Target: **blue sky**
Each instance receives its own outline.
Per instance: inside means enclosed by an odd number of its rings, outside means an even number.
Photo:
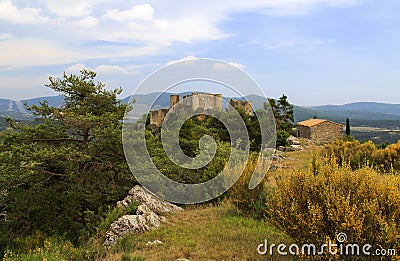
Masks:
[[[60,76],[63,72],[76,73],[83,67],[97,71],[99,80],[105,82],[108,88],[123,87],[123,96],[129,96],[148,74],[170,62],[190,57],[210,58],[232,62],[246,71],[258,82],[268,97],[278,97],[284,92],[292,103],[301,105],[340,104],[358,101],[370,101],[400,103],[399,89],[400,47],[400,1],[392,0],[379,1],[363,0],[301,0],[199,1],[133,1],[111,0],[88,1],[76,0],[0,0],[0,98],[22,99],[55,94],[43,85],[48,82],[48,76]]]

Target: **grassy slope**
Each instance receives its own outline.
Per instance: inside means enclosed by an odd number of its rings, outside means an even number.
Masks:
[[[133,260],[176,260],[179,258],[186,258],[192,260],[256,260],[265,259],[265,256],[260,256],[257,252],[257,246],[268,239],[278,243],[290,243],[291,239],[283,233],[262,221],[256,220],[238,215],[234,207],[229,204],[225,203],[220,206],[201,206],[191,207],[183,212],[169,217],[167,223],[157,230],[151,231],[141,235],[130,236],[122,239],[107,257],[106,260],[121,260],[121,257],[127,258],[129,256]],[[156,246],[148,247],[146,243],[155,240],[161,240],[164,244]],[[279,257],[274,257],[277,261]]]

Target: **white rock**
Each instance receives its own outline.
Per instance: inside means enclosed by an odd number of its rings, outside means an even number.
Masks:
[[[290,145],[291,148],[296,151],[302,151],[304,148],[300,145]]]
[[[159,240],[154,240],[156,241],[150,242],[150,241],[146,243],[146,246],[160,245],[164,243],[163,242]]]
[[[301,145],[299,139],[291,135],[292,136],[289,136],[288,140],[287,140],[290,146],[291,145]]]
[[[124,200],[117,202],[117,207],[122,208],[128,208],[131,203],[140,203],[136,211],[136,215],[124,215],[110,225],[109,229],[106,233],[105,240],[103,244],[106,247],[110,247],[114,245],[120,237],[133,234],[139,234],[149,230],[156,229],[161,226],[161,222],[166,222],[166,218],[159,215],[165,213],[173,213],[182,211],[182,208],[158,198],[140,186],[136,186],[130,190],[128,195]]]
[[[182,211],[182,208],[168,202],[160,199],[142,187],[138,185],[134,186],[129,192],[127,197],[121,201],[117,202],[117,207],[127,207],[130,203],[135,202],[146,205],[149,209],[157,214],[169,213],[173,213],[177,212]]]

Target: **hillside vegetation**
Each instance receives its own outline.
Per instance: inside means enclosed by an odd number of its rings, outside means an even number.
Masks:
[[[256,165],[255,159],[260,149],[259,131],[256,117],[242,114],[251,139],[247,145],[231,141],[227,131],[220,122],[211,117],[187,119],[181,130],[179,143],[183,151],[190,157],[200,154],[199,139],[205,134],[214,136],[217,146],[217,154],[211,163],[202,168],[189,171],[172,164],[164,152],[160,138],[160,130],[149,126],[146,131],[146,142],[152,159],[167,177],[183,183],[198,183],[212,179],[224,168],[232,143],[236,149],[249,146],[252,156],[243,164],[244,170],[239,179],[226,193],[206,204],[186,207],[182,213],[168,216],[168,222],[158,230],[122,238],[114,248],[107,249],[102,246],[105,232],[113,221],[124,213],[115,208],[115,203],[125,197],[129,189],[137,184],[126,162],[122,145],[122,122],[125,110],[130,108],[116,98],[121,89],[109,91],[104,88],[104,84],[95,82],[95,72],[83,70],[80,75],[65,75],[59,79],[50,79],[49,87],[65,96],[64,107],[55,107],[46,102],[28,107],[37,117],[35,124],[9,120],[9,128],[0,134],[0,249],[4,260],[175,260],[179,258],[194,260],[232,260],[285,259],[277,255],[260,256],[256,247],[267,239],[275,244],[308,243],[321,244],[334,240],[339,232],[348,234],[348,243],[368,243],[378,247],[400,249],[400,143],[378,147],[371,142],[361,143],[348,137],[320,147],[312,146],[303,151],[283,153],[285,160],[277,170],[266,172],[260,185],[250,191],[248,186]],[[289,114],[278,119],[279,127],[292,128],[284,122],[292,117],[292,107],[287,106]],[[337,255],[324,255],[321,259],[344,259]],[[318,258],[297,253],[295,259]],[[149,247],[146,243],[160,240],[162,244]],[[238,170],[228,169],[228,174],[234,176]]]

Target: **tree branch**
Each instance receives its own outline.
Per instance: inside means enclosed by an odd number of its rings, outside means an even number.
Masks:
[[[31,142],[46,142],[51,141],[49,142],[54,141],[66,141],[70,140],[71,141],[75,141],[83,143],[83,140],[78,139],[74,138],[53,138],[51,139],[36,139],[26,140],[24,141]]]
[[[23,168],[32,170],[44,172],[42,173],[52,176],[62,177],[75,179],[76,180],[81,180],[83,179],[79,179],[79,178],[64,174],[58,173],[53,172],[40,169],[32,168],[26,166],[22,166]]]

